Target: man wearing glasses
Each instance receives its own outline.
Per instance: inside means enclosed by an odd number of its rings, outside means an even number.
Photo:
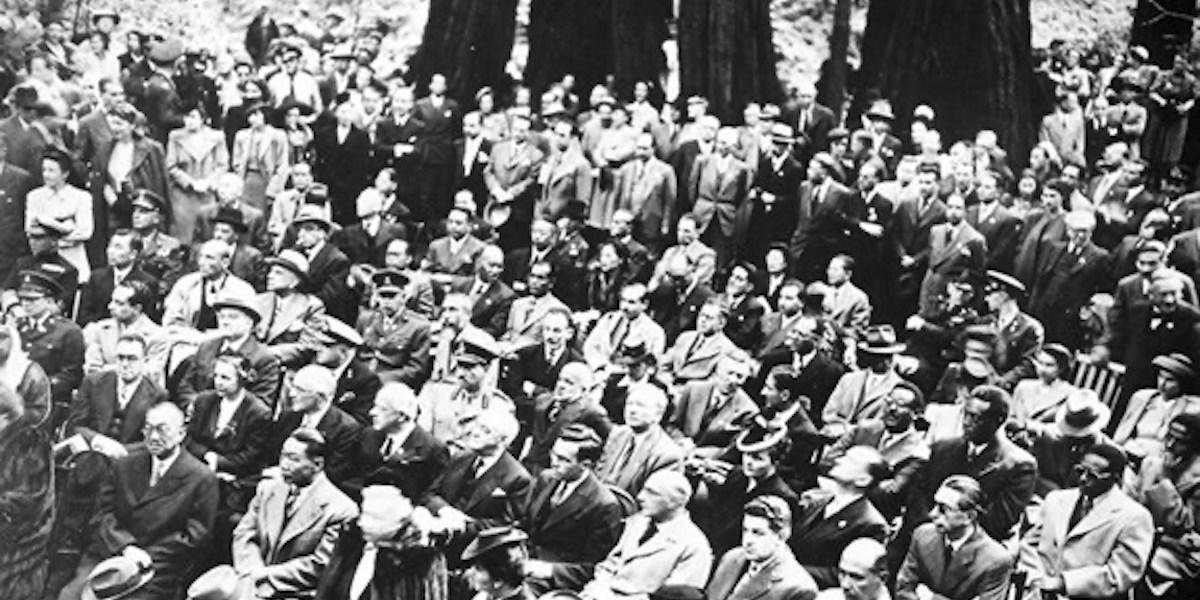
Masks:
[[[94,372],[85,377],[71,406],[68,425],[76,435],[66,441],[73,453],[93,450],[115,459],[126,456],[130,444],[143,441],[142,430],[149,408],[167,400],[167,393],[156,383],[145,375],[147,341],[136,333],[122,334],[116,344],[116,367]]]
[[[191,454],[183,451],[181,445],[186,435],[183,412],[174,404],[165,401],[147,411],[142,429],[145,446],[114,462],[111,479],[106,481],[101,491],[93,542],[80,561],[74,580],[61,591],[60,599],[78,598],[90,572],[103,559],[121,555],[152,573],[147,584],[124,598],[143,600],[178,597],[194,569],[196,557],[202,555],[213,529],[218,503],[218,485],[216,476]]]
[[[1075,468],[1079,487],[1049,492],[1041,506],[1040,516],[1022,540],[1019,567],[1028,573],[1028,587],[1042,591],[1043,598],[1095,599],[1124,597],[1143,576],[1154,544],[1154,523],[1150,512],[1123,492],[1119,485],[1128,462],[1121,450],[1109,444],[1097,444],[1085,452]]]

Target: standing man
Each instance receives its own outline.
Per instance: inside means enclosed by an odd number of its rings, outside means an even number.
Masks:
[[[41,271],[25,271],[21,273],[17,294],[23,315],[16,323],[22,349],[29,359],[38,364],[49,378],[51,397],[55,412],[55,426],[60,423],[71,400],[71,396],[83,379],[84,347],[83,333],[79,326],[58,312],[56,298],[61,290],[54,279]]]
[[[315,287],[314,295],[324,303],[327,313],[345,322],[353,323],[357,315],[357,306],[349,289],[347,281],[351,264],[350,259],[339,249],[328,241],[333,225],[318,206],[307,205],[301,208],[294,222],[298,230],[296,245],[309,261],[308,281]]]
[[[455,170],[455,154],[454,139],[461,127],[462,115],[458,102],[446,96],[447,83],[444,75],[437,73],[430,78],[428,96],[417,101],[413,115],[422,125],[418,138],[417,149],[419,160],[418,203],[418,214],[424,214],[427,220],[442,219],[450,209]]]
[[[1112,289],[1109,254],[1091,240],[1097,222],[1093,213],[1081,210],[1069,213],[1065,218],[1068,235],[1068,242],[1051,242],[1037,274],[1030,294],[1029,311],[1045,325],[1047,340],[1063,343],[1073,350],[1082,349],[1084,334],[1079,316],[1080,309],[1089,303],[1092,294]]]
[[[535,219],[545,219],[554,224],[563,215],[569,203],[573,201],[588,205],[591,200],[593,183],[590,164],[582,152],[574,125],[567,119],[558,119],[552,122],[550,133],[552,153],[542,165],[539,171],[537,181],[541,188],[534,212]]]
[[[806,181],[801,184],[798,196],[797,221],[790,243],[790,251],[797,277],[806,283],[822,279],[821,270],[838,251],[847,247],[850,234],[863,216],[861,199],[832,178],[831,172],[835,165],[833,158],[828,153],[819,152],[809,161]]]
[[[483,216],[496,225],[502,246],[507,250],[528,246],[529,242],[528,229],[534,215],[534,197],[536,180],[545,156],[530,140],[530,116],[515,112],[512,117],[510,138],[494,147],[488,169],[484,173],[484,180],[490,197]]]
[[[653,136],[647,133],[637,135],[633,159],[627,162],[618,169],[616,187],[618,191],[617,208],[629,210],[634,216],[634,236],[656,254],[663,250],[674,218],[679,211],[676,201],[677,191],[676,175],[669,165],[654,156]]]
[[[939,298],[945,294],[946,285],[953,275],[964,271],[976,273],[983,271],[987,260],[985,237],[964,221],[966,211],[965,198],[957,193],[949,196],[945,202],[945,222],[933,226],[930,232],[930,246],[927,271],[920,287],[919,307],[922,314],[928,314],[935,309]]]
[[[733,237],[737,212],[748,196],[752,178],[749,168],[735,156],[738,141],[736,129],[725,127],[717,133],[715,153],[698,157],[687,181],[690,198],[694,201],[693,209],[701,239],[716,251],[718,270],[723,271],[734,258]]]
[[[1020,218],[1000,203],[1001,187],[999,175],[992,171],[985,171],[977,176],[978,184],[975,191],[979,203],[967,208],[965,219],[968,225],[983,235],[987,252],[986,268],[1005,272],[1012,272],[1017,246],[1023,224]]]
[[[318,130],[314,138],[315,159],[313,169],[315,178],[328,186],[333,220],[341,225],[349,225],[355,222],[354,208],[357,197],[368,186],[371,146],[371,141],[367,133],[353,124],[356,113],[356,106],[346,96],[334,109],[334,123]]]

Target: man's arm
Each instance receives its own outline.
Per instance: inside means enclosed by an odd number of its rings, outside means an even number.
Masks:
[[[331,507],[333,511],[324,525],[319,542],[310,554],[303,555],[281,563],[265,566],[262,579],[275,591],[277,596],[286,596],[315,588],[320,576],[331,561],[334,549],[340,535],[357,517],[357,508],[348,503],[344,506]]]
[[[1148,565],[1154,539],[1154,522],[1148,511],[1138,509],[1136,513],[1126,515],[1111,525],[1121,528],[1115,539],[1115,544],[1104,563],[1064,570],[1061,574],[1065,587],[1065,595],[1074,598],[1090,598],[1113,597],[1129,591],[1142,577]]]

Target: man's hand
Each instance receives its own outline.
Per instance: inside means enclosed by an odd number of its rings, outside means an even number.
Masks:
[[[152,557],[144,550],[134,545],[129,545],[124,548],[122,555],[140,565],[144,567],[150,567],[153,563]]]
[[[1060,576],[1053,577],[1042,579],[1038,581],[1039,588],[1043,591],[1060,593],[1065,591],[1065,580]]]
[[[553,565],[549,562],[533,559],[526,562],[526,575],[538,579],[551,579],[553,575]]]
[[[905,328],[911,331],[917,331],[923,328],[926,322],[920,315],[911,315],[907,318]]]
[[[123,458],[127,455],[127,451],[122,444],[112,439],[102,435],[97,434],[92,438],[91,443],[92,449],[110,458],[115,459]]]
[[[878,238],[883,236],[884,228],[882,224],[863,221],[859,223],[860,229],[869,236]]]
[[[906,269],[911,268],[916,264],[916,259],[909,255],[901,256],[900,262],[901,266]]]

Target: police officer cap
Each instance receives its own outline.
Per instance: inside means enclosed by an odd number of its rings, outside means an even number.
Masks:
[[[384,269],[376,272],[372,277],[372,281],[377,291],[400,291],[408,284],[409,278],[404,274],[399,271],[392,269]]]
[[[50,275],[40,270],[25,270],[20,272],[18,288],[18,292],[25,292],[36,293],[48,296],[57,296],[62,293],[62,288],[58,281]]]

